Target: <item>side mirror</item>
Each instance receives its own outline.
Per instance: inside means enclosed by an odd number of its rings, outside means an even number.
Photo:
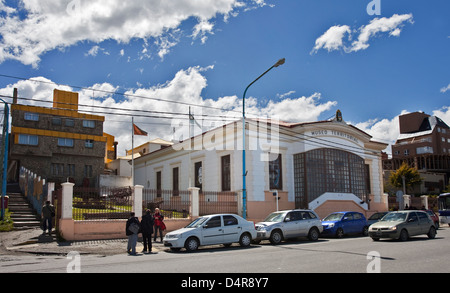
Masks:
[[[410,222],[414,222],[417,221],[413,218],[411,218],[407,221]]]
[[[285,221],[286,222],[290,222],[290,218],[285,218],[284,222]]]

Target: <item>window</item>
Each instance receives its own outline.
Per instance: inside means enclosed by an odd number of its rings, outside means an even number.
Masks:
[[[222,187],[222,191],[230,191],[231,189],[231,176],[230,159],[230,155],[225,156],[221,157],[221,175]]]
[[[225,215],[227,216],[223,216],[224,224],[224,226],[227,226],[238,225],[238,220],[234,217],[230,215]]]
[[[416,148],[416,153],[419,154],[424,154],[428,153],[432,154],[433,152],[433,147],[427,146],[423,146],[425,147],[420,147]]]
[[[365,164],[364,159],[352,153],[335,149],[322,148],[294,155],[294,181],[295,203],[295,208],[307,208],[308,204],[326,192],[341,193],[352,193],[363,201],[370,192],[370,179],[369,166]]]
[[[27,112],[26,114],[25,112],[24,118],[25,120],[30,121],[39,121],[39,115],[36,113],[31,113]]]
[[[94,141],[92,140],[86,140],[85,143],[85,148],[93,148],[94,146]]]
[[[409,155],[409,151],[407,148],[405,151],[404,149],[404,154],[405,156]]]
[[[65,126],[72,127],[74,126],[74,120],[72,119],[65,119]]]
[[[161,171],[157,171],[159,172],[156,172],[156,185],[157,193],[157,197],[161,197],[162,181],[162,177],[161,179],[162,174]]]
[[[66,175],[71,176],[75,176],[75,164],[68,164],[68,174]]]
[[[73,147],[74,145],[74,141],[73,139],[65,138],[58,138],[58,146],[67,147]]]
[[[62,123],[62,122],[61,118],[52,118],[52,125],[60,126]]]
[[[205,228],[212,228],[221,227],[221,218],[220,216],[216,216],[212,218],[206,223]]]
[[[196,162],[194,166],[195,185],[195,187],[200,188],[200,192],[202,189],[202,162],[200,161],[201,162]]]
[[[64,164],[56,163],[52,163],[51,166],[51,172],[52,176],[58,176],[60,177],[64,176]]]
[[[19,144],[24,145],[28,145],[37,146],[38,144],[38,136],[34,135],[31,135],[19,134]]]
[[[273,190],[282,190],[283,186],[282,185],[282,157],[280,153],[277,158],[277,159],[274,160],[269,162],[269,175],[270,189]]]
[[[87,179],[88,178],[92,177],[93,173],[93,169],[92,165],[85,165],[84,168],[84,175]]]
[[[179,167],[176,167],[172,169],[172,183],[173,195],[179,195]]]
[[[83,127],[90,128],[95,128],[95,121],[93,120],[83,120]]]

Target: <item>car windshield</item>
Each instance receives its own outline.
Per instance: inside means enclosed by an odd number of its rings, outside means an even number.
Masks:
[[[407,216],[407,213],[401,212],[397,213],[389,213],[380,220],[382,221],[405,221]]]
[[[281,222],[283,221],[286,214],[287,213],[281,212],[283,213],[277,212],[273,213],[271,213],[271,214],[267,216],[263,222]]]
[[[202,225],[205,221],[209,219],[208,217],[202,217],[195,219],[195,220],[186,226],[185,228],[196,228]]]
[[[343,213],[333,213],[335,214],[331,214],[326,217],[323,221],[340,221],[344,215]]]

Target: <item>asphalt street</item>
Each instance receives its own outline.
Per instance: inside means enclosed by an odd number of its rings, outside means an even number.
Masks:
[[[140,254],[136,256],[130,256],[125,253],[113,255],[79,254],[76,250],[66,255],[0,255],[0,272],[59,273],[73,272],[90,273],[119,273],[123,272],[154,273],[196,273],[243,274],[260,273],[264,274],[281,273],[363,273],[370,272],[393,273],[449,273],[450,228],[446,227],[439,229],[436,239],[430,239],[426,236],[416,236],[405,242],[390,240],[373,241],[368,237],[347,237],[342,239],[326,238],[321,238],[316,242],[311,242],[305,239],[290,241],[274,246],[266,242],[243,249],[236,244],[228,248],[220,246],[204,247],[193,253],[188,253],[183,250],[176,253],[164,248],[153,254]]]

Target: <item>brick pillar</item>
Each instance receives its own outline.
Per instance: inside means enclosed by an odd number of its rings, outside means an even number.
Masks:
[[[188,189],[190,193],[190,203],[191,201],[190,208],[190,216],[193,217],[198,217],[199,215],[199,194],[200,188],[192,187],[188,188]]]
[[[135,214],[135,216],[141,218],[143,214],[142,201],[143,203],[143,190],[144,186],[140,185],[136,185],[134,188],[133,197],[133,210]]]

